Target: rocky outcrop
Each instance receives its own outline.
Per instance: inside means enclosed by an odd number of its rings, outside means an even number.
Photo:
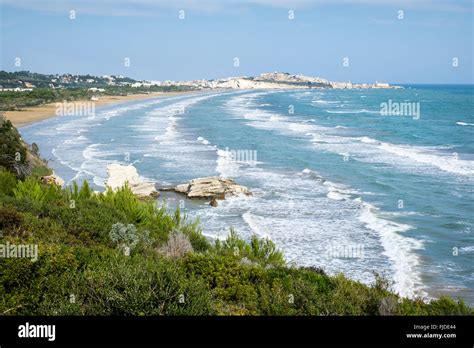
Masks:
[[[386,83],[369,83],[353,84],[350,82],[334,82],[318,77],[305,76],[301,74],[296,75],[282,72],[273,72],[269,73],[263,73],[258,76],[251,76],[231,77],[218,79],[208,80],[178,81],[166,81],[163,85],[173,85],[184,86],[193,89],[287,89],[320,88],[355,89],[378,88],[402,88],[397,86],[391,86]]]
[[[44,176],[43,175],[40,179],[42,183],[49,185],[56,185],[62,187],[64,184],[64,180],[60,177],[53,173],[52,175]]]
[[[128,165],[126,166],[118,164],[109,164],[107,167],[108,178],[105,183],[106,186],[111,188],[112,190],[116,190],[122,187],[127,183],[131,190],[135,195],[143,197],[152,196],[158,196],[159,194],[155,187],[154,183],[144,181],[140,178],[136,169],[133,165]]]
[[[236,196],[242,194],[247,195],[251,195],[251,193],[247,187],[236,184],[233,180],[219,177],[207,177],[194,179],[188,183],[177,185],[173,191],[184,194],[189,198],[197,198],[214,200],[214,204],[216,199],[224,199],[229,196]]]

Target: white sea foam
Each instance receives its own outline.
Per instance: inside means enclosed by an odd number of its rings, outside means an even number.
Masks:
[[[337,183],[332,182],[327,180],[324,180],[323,185],[327,187],[328,193],[327,192],[327,197],[334,200],[343,200],[352,199],[354,195],[358,195],[362,193],[345,185]]]
[[[458,122],[456,122],[457,125],[466,126],[474,126],[474,123]]]
[[[380,142],[374,139],[364,136],[359,138],[358,138],[361,142],[365,143],[374,144],[379,144]]]
[[[412,238],[401,235],[412,228],[411,226],[394,222],[380,217],[377,208],[365,202],[360,215],[360,220],[370,229],[378,233],[385,250],[384,254],[391,260],[395,268],[394,280],[395,280],[394,290],[403,296],[410,297],[420,296],[422,297],[426,296],[422,284],[418,268],[420,261],[414,250],[423,249],[423,243]]]
[[[63,144],[68,145],[82,144],[88,141],[88,139],[84,136],[81,135],[81,136],[74,138],[65,140],[63,143]]]
[[[442,155],[428,149],[423,149],[412,146],[404,145],[397,145],[381,142],[380,145],[380,149],[393,154],[397,155],[401,157],[408,158],[416,162],[436,167],[444,171],[465,176],[474,176],[474,161],[463,160],[452,154],[446,155]]]
[[[206,145],[209,145],[210,143],[208,140],[202,137],[198,137],[197,140],[199,142]]]
[[[245,212],[242,216],[243,220],[248,224],[253,233],[259,237],[260,238],[271,239],[270,231],[266,225],[266,219],[262,217],[253,214],[249,212]]]
[[[341,102],[342,101],[336,101],[320,100],[313,100],[312,103],[319,104],[337,104]]]
[[[426,171],[427,166],[453,174],[474,177],[474,161],[466,160],[452,154],[440,152],[441,148],[433,148],[389,143],[380,141],[366,136],[352,137],[338,135],[335,130],[343,126],[332,128],[307,123],[294,117],[292,118],[266,111],[254,109],[256,99],[266,93],[258,92],[232,98],[227,104],[231,112],[235,115],[254,121],[247,124],[253,127],[262,129],[277,130],[284,134],[306,136],[311,137],[310,141],[318,148],[327,151],[337,153],[350,153],[360,161],[387,163],[399,169],[404,170]],[[249,102],[248,106],[242,106],[243,101]],[[367,112],[363,108],[360,112]],[[423,168],[418,167],[423,164]]]
[[[104,159],[107,157],[113,155],[117,155],[118,153],[114,151],[106,151],[100,148],[105,145],[96,143],[98,144],[92,144],[88,146],[83,150],[82,155],[85,160],[81,163],[80,170],[81,172],[86,173],[92,176],[94,184],[98,186],[105,187],[104,183],[107,177],[107,165],[111,163],[118,163],[118,161],[112,161],[109,159]]]
[[[461,253],[462,254],[469,254],[474,253],[474,245],[472,246],[468,246],[459,248],[459,250]]]
[[[380,114],[380,111],[363,109],[360,109],[356,110],[324,110],[328,113],[335,114],[356,114],[363,113],[376,114]]]

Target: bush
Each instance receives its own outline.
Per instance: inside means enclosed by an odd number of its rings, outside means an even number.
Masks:
[[[175,212],[175,221],[179,221],[176,228],[180,228],[178,230],[188,237],[193,249],[198,252],[204,252],[210,249],[211,245],[204,235],[202,235],[202,231],[199,227],[199,220],[192,223],[187,223],[187,216],[182,217],[178,208]],[[176,218],[177,215],[180,218]]]
[[[36,204],[50,203],[54,201],[60,201],[64,198],[62,189],[55,185],[42,185],[37,179],[29,177],[24,181],[19,181],[13,191],[14,196],[19,199],[26,199],[31,201]]]
[[[166,244],[159,249],[159,253],[165,255],[163,256],[174,258],[178,258],[182,257],[188,253],[193,252],[193,248],[190,242],[188,237],[180,231],[175,231],[170,234],[169,238]]]
[[[15,176],[11,173],[7,171],[0,168],[0,196],[3,195],[13,195],[13,190],[16,186],[17,184],[17,180]]]
[[[70,200],[78,201],[88,199],[93,197],[94,193],[91,189],[87,181],[84,181],[80,189],[76,182],[73,182],[72,187],[66,188],[66,191]]]
[[[399,315],[429,315],[433,316],[446,315],[474,315],[474,310],[466,305],[462,300],[453,301],[453,299],[443,296],[438,299],[430,301],[429,303],[426,303],[420,299],[416,300],[403,299],[399,309]]]
[[[37,156],[39,156],[40,155],[39,148],[37,144],[33,142],[31,145],[32,153]]]
[[[57,246],[51,246],[40,244],[38,247],[38,259],[35,263],[28,259],[23,258],[13,259],[5,259],[0,262],[0,302],[0,313],[12,315],[21,315],[36,314],[53,315],[56,307],[51,307],[48,298],[60,298],[62,293],[68,292],[72,283],[65,283],[65,275],[72,273],[77,269],[78,264],[71,249]]]
[[[241,265],[236,258],[216,255],[188,254],[183,260],[184,265],[188,273],[200,278],[207,284],[216,300],[215,307],[219,314],[228,315],[243,314],[241,315],[258,314],[258,295],[256,285],[263,280],[263,269],[259,267],[252,267]],[[231,308],[238,308],[237,313],[230,312]]]
[[[134,223],[139,224],[146,224],[150,217],[154,213],[154,209],[153,205],[140,201],[133,193],[129,187],[126,185],[114,192],[109,187],[105,193],[99,195],[99,199],[106,204],[113,206],[117,209],[125,213],[128,218]]]
[[[21,225],[23,221],[23,215],[17,211],[15,207],[9,206],[0,206],[0,238],[1,238],[7,235],[16,236],[23,236],[23,233]]]
[[[76,294],[81,307],[81,314],[88,315],[207,315],[212,313],[210,294],[202,282],[192,277],[188,277],[180,267],[176,264],[157,257],[145,258],[141,255],[124,256],[116,252],[106,252],[97,257],[92,257],[84,271],[79,276],[72,291]]]
[[[280,266],[285,264],[284,257],[281,251],[277,250],[276,246],[271,240],[267,239],[260,239],[256,236],[252,236],[250,246],[251,251],[249,256],[259,262],[264,266],[270,265],[275,266]]]
[[[109,235],[111,240],[116,244],[120,246],[127,247],[133,249],[139,242],[139,238],[136,227],[132,224],[125,225],[121,223],[117,223],[112,225]]]
[[[62,205],[49,205],[44,207],[43,211],[43,215],[57,222],[67,231],[69,235],[73,236],[86,245],[93,243],[102,243],[107,246],[110,242],[109,234],[112,225],[118,222],[127,223],[131,223],[125,214],[112,206],[102,204],[93,198],[91,199],[81,199],[74,202],[73,209],[69,203]]]
[[[22,141],[19,133],[15,127],[13,127],[12,123],[4,118],[0,118],[0,165],[18,176],[23,177],[28,174],[28,168],[26,160],[27,150]]]
[[[252,236],[250,244],[241,239],[237,234],[234,229],[231,228],[230,232],[225,241],[216,240],[214,247],[215,253],[222,255],[233,255],[240,258],[244,257],[263,266],[281,266],[285,264],[284,258],[281,251],[277,250],[275,245],[270,239],[260,239],[256,236]]]

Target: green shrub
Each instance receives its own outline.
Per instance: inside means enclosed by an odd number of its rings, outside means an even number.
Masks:
[[[15,174],[22,177],[28,174],[28,168],[26,158],[27,150],[21,139],[20,135],[16,128],[12,125],[11,121],[7,120],[4,118],[0,118],[0,165]]]
[[[433,300],[426,304],[422,299],[413,300],[403,299],[401,306],[400,304],[399,314],[404,315],[428,315],[432,316],[451,315],[474,315],[474,309],[467,306],[462,299],[458,299],[457,301],[445,296],[441,296],[439,299]]]
[[[24,181],[18,181],[16,188],[13,189],[14,196],[19,199],[25,198],[30,200],[35,203],[39,203],[39,204],[43,203],[46,197],[46,191],[42,189],[40,183],[36,179],[28,178]]]
[[[45,216],[56,221],[62,225],[65,230],[83,243],[87,245],[91,243],[102,243],[107,246],[110,242],[109,235],[112,225],[118,222],[127,223],[131,223],[126,215],[114,207],[109,205],[102,204],[93,198],[91,199],[83,199],[76,201],[72,209],[70,204],[62,205],[49,205],[43,209]]]
[[[62,189],[55,185],[43,185],[36,179],[31,177],[27,177],[25,181],[19,181],[13,191],[14,196],[19,199],[26,199],[31,201],[36,204],[50,203],[54,201],[59,201],[63,200],[64,195]]]
[[[92,258],[88,263],[83,273],[81,273],[72,290],[76,295],[81,304],[81,314],[90,315],[206,315],[212,314],[210,294],[202,282],[192,277],[188,277],[180,267],[176,264],[157,257],[144,258],[141,254],[126,256],[116,252],[107,252]]]
[[[37,215],[27,212],[23,213],[22,228],[29,234],[27,234],[31,239],[31,241],[36,243],[41,242],[46,244],[67,245],[87,244],[88,241],[81,240],[75,235],[69,231],[58,221],[46,216],[39,219]]]
[[[5,259],[0,261],[0,303],[0,313],[12,315],[42,314],[53,315],[55,307],[49,307],[46,312],[44,306],[46,297],[55,298],[60,296],[61,292],[66,292],[72,284],[63,282],[65,274],[73,272],[77,269],[78,264],[71,249],[63,247],[39,244],[38,249],[38,259],[35,263],[28,259],[23,258]]]
[[[225,241],[216,240],[214,247],[215,253],[222,255],[233,255],[237,257],[244,257],[258,263],[263,266],[281,266],[285,263],[283,254],[279,251],[271,240],[267,239],[260,239],[256,236],[252,236],[250,244],[239,237],[232,227],[228,236]]]
[[[91,198],[94,196],[94,193],[85,179],[80,189],[78,185],[76,182],[73,182],[72,187],[70,187],[66,188],[66,191],[70,200],[78,201]]]
[[[250,254],[251,258],[256,260],[265,266],[268,265],[279,266],[284,265],[285,262],[284,257],[281,251],[277,250],[276,246],[271,240],[267,239],[260,239],[256,236],[252,236],[250,244],[251,252]]]
[[[0,239],[6,235],[18,237],[23,237],[25,233],[21,225],[23,221],[23,215],[17,211],[16,207],[10,206],[0,206]]]
[[[129,187],[126,185],[114,192],[111,188],[107,188],[106,192],[98,196],[101,201],[125,213],[131,222],[138,224],[146,224],[147,222],[154,213],[154,207],[151,203],[141,202],[133,193]]]
[[[259,267],[251,267],[242,265],[236,258],[216,255],[188,254],[183,260],[184,265],[189,273],[202,279],[208,285],[217,301],[215,309],[221,314],[234,314],[225,311],[226,304],[230,304],[239,308],[239,314],[257,314],[258,302],[258,295],[256,286],[263,277],[263,269]]]
[[[3,195],[13,195],[13,190],[16,186],[17,184],[17,180],[15,176],[11,173],[7,171],[0,168],[0,196]]]
[[[199,227],[199,222],[190,223],[190,224],[186,223],[187,218],[185,217],[180,219],[179,231],[188,237],[194,251],[199,252],[204,252],[210,249],[212,245],[208,241],[205,236],[202,235],[202,232]]]

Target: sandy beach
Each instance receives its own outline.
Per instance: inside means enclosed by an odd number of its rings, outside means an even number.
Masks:
[[[24,109],[20,111],[6,111],[2,112],[6,118],[10,120],[17,127],[21,127],[56,116],[57,104],[60,102],[51,103]],[[168,92],[164,93],[158,92],[146,94],[138,94],[123,96],[104,96],[95,101],[89,100],[80,100],[68,103],[74,103],[78,105],[91,102],[97,107],[134,100],[139,100],[160,97],[166,97],[184,94],[197,93],[192,91],[186,91],[184,92]]]

